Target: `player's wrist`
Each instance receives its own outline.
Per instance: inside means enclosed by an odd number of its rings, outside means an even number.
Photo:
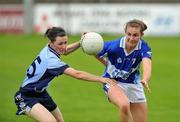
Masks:
[[[107,78],[105,78],[106,84],[107,84],[111,87],[115,86],[117,83],[111,79]]]

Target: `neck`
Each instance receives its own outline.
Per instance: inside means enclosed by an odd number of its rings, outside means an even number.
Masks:
[[[128,53],[129,53],[136,47],[134,46],[130,46],[126,44],[125,47],[125,48],[127,52]]]

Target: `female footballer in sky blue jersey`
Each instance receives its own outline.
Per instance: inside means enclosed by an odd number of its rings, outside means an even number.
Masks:
[[[110,101],[117,106],[120,112],[120,118],[121,122],[147,122],[147,109],[146,98],[143,90],[143,86],[149,90],[148,81],[150,80],[151,74],[151,49],[148,45],[142,38],[147,27],[142,21],[134,19],[126,23],[125,30],[125,36],[115,40],[105,42],[103,50],[98,54],[96,58],[103,63],[106,67],[103,77],[110,78],[115,80],[118,82],[116,86],[119,86],[117,87],[111,87],[107,84],[104,85],[104,89]],[[142,78],[141,80],[140,76],[139,68],[142,61],[142,67],[143,71]]]
[[[64,74],[71,76],[78,79],[97,82],[103,83],[107,83],[113,86],[114,82],[108,78],[105,78],[94,75],[83,71],[79,71],[74,69],[70,67],[66,63],[61,60],[60,55],[66,55],[74,51],[80,47],[80,43],[78,42],[72,43],[74,44],[67,45],[68,38],[64,29],[60,27],[54,27],[49,29],[48,29],[45,34],[48,38],[49,39],[49,43],[43,48],[37,57],[32,63],[28,69],[24,81],[19,90],[15,95],[15,102],[17,106],[18,109],[17,114],[18,115],[24,114],[33,119],[39,122],[64,122],[64,120],[60,111],[56,104],[50,96],[46,90],[53,78],[59,75]]]

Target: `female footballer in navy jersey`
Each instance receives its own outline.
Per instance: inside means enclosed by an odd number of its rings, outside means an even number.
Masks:
[[[119,86],[117,87],[111,87],[107,84],[104,85],[104,89],[110,101],[117,106],[120,112],[120,118],[121,122],[147,122],[147,109],[146,98],[144,93],[143,86],[149,90],[148,81],[150,80],[151,74],[151,49],[148,45],[142,38],[147,27],[142,21],[134,19],[126,23],[125,30],[125,36],[115,40],[105,42],[103,50],[98,54],[96,58],[103,63],[106,67],[103,77],[110,78],[115,80],[118,82],[116,86]],[[142,61],[142,69],[143,71],[142,78],[141,80],[140,76],[139,68]]]
[[[24,114],[37,121],[42,122],[64,122],[64,120],[60,111],[56,104],[50,96],[46,90],[50,83],[54,77],[59,75],[64,74],[71,76],[75,78],[88,81],[92,81],[96,82],[105,83],[112,85],[114,84],[114,82],[108,78],[105,78],[94,75],[83,71],[79,71],[74,69],[70,67],[66,63],[61,60],[60,55],[66,55],[74,51],[80,47],[80,43],[78,42],[72,43],[74,44],[67,45],[68,38],[64,29],[60,27],[55,27],[48,29],[45,34],[49,40],[49,42],[41,51],[37,57],[32,63],[28,69],[24,80],[19,90],[15,95],[15,102],[17,106],[18,109],[17,114],[18,115]]]

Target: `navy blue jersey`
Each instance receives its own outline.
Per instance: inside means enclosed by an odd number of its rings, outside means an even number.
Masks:
[[[21,91],[22,90],[26,92],[31,92],[29,91],[38,92],[43,92],[48,86],[50,82],[54,77],[62,74],[66,68],[70,67],[60,59],[58,54],[52,48],[47,45],[48,46],[45,46],[37,57],[33,62],[28,69],[23,83],[21,87]]]
[[[110,41],[108,41],[104,43],[104,47],[100,53],[97,55],[100,57],[106,57],[107,59],[107,65],[104,73],[103,76],[104,77],[112,78],[120,82],[129,83],[133,83],[135,84],[140,82],[140,74],[139,72],[140,64],[143,58],[150,58],[151,60],[151,53],[152,55],[151,49],[148,45],[144,40],[139,40],[138,44],[137,45],[132,52],[128,53],[127,52],[125,48],[125,43],[126,37],[123,37],[116,40]]]

